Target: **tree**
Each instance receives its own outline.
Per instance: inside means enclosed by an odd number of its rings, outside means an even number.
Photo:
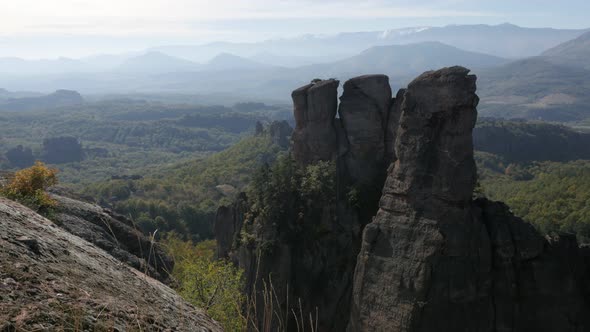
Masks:
[[[55,207],[56,203],[47,193],[46,189],[51,186],[57,184],[57,169],[48,169],[42,162],[38,161],[32,167],[18,171],[14,175],[13,179],[1,191],[3,195],[11,199],[16,200],[30,207],[38,210],[42,210]]]
[[[241,312],[245,301],[245,297],[242,292],[243,284],[242,272],[229,261],[214,259],[215,241],[209,240],[194,245],[189,241],[183,241],[171,232],[163,241],[166,250],[174,259],[175,263],[172,275],[178,282],[178,292],[186,300],[198,307],[203,309],[213,318],[220,322],[226,331],[243,331],[247,323]]]

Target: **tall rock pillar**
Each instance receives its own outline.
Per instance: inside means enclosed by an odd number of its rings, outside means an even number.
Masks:
[[[477,116],[476,78],[465,68],[454,67],[425,73],[413,81],[403,95],[400,106],[401,112],[395,145],[396,161],[390,171],[384,187],[379,210],[373,221],[364,229],[362,247],[358,257],[354,283],[351,319],[349,329],[353,331],[411,331],[427,307],[447,296],[464,305],[481,304],[484,311],[486,303],[479,303],[478,284],[482,266],[490,254],[478,252],[479,243],[486,239],[484,226],[473,225],[470,206],[476,175],[471,135]]]
[[[337,151],[337,133],[334,125],[334,121],[337,111],[338,100],[337,99],[339,81],[331,79],[329,80],[324,80],[304,86],[292,92],[292,97],[294,105],[294,114],[296,126],[292,135],[294,156],[296,161],[304,166],[321,160],[326,161],[335,158]]]

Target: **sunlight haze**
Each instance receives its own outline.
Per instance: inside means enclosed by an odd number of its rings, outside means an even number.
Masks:
[[[337,1],[284,0],[280,1],[260,0],[241,1],[229,0],[208,1],[198,0],[102,0],[63,0],[45,1],[31,0],[11,1],[1,0],[0,5],[0,57],[15,56],[30,58],[80,57],[98,53],[127,52],[154,46],[172,44],[199,44],[216,41],[250,42],[273,38],[291,37],[306,34],[330,34],[347,31],[367,31],[416,26],[442,26],[450,24],[498,24],[506,22],[528,27],[546,27],[550,18],[552,28],[586,28],[587,22],[585,15],[590,9],[588,2],[579,0],[569,1],[567,6],[553,1],[483,1],[447,0],[409,1],[405,0]],[[531,13],[531,3],[536,8]]]

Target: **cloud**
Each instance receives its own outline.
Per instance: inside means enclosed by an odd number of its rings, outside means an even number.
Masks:
[[[49,1],[27,0],[0,1],[0,10],[3,18],[0,22],[0,35],[35,34],[60,34],[150,35],[148,34],[195,35],[219,32],[223,29],[223,21],[237,20],[324,19],[411,18],[450,17],[478,17],[496,15],[490,12],[468,11],[449,8],[448,4],[457,0],[437,0],[423,1],[417,5],[416,1],[398,0],[391,1],[379,0],[358,1],[348,0],[215,0],[56,0]],[[195,22],[199,22],[208,27],[195,26]]]

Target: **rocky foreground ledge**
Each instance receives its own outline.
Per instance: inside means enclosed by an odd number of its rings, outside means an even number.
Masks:
[[[190,305],[167,286],[118,260],[93,244],[67,232],[31,210],[15,202],[0,197],[0,331],[55,331],[59,330],[90,331],[222,331],[221,327],[201,310]]]

